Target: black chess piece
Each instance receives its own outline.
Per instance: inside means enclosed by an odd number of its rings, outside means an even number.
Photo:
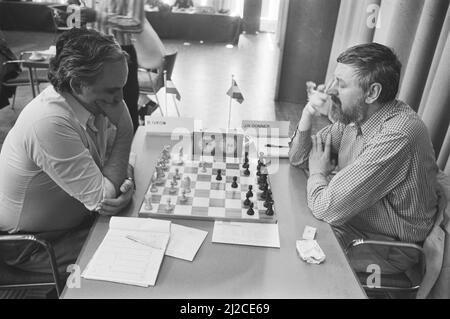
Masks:
[[[249,168],[247,168],[249,167],[245,168],[244,172],[243,172],[245,176],[249,176],[250,174]]]
[[[246,194],[247,197],[253,197],[252,187],[253,189],[252,185],[249,185],[248,188],[248,192]]]
[[[265,174],[260,174],[260,175],[257,180],[258,184],[259,185],[268,183],[267,182],[267,175]]]
[[[220,181],[221,179],[222,181],[222,177],[221,173],[222,173],[221,169],[218,169],[217,172],[216,180]]]
[[[264,203],[263,206],[267,208],[269,203],[272,203],[273,205],[274,200],[273,202],[272,193],[270,189],[268,190],[267,191],[267,195]]]
[[[251,202],[248,195],[246,195],[246,198],[243,203],[245,207],[246,207],[250,206]]]
[[[248,165],[249,161],[248,156],[248,152],[245,152],[244,163],[242,166],[243,169],[244,167],[244,169],[249,167],[249,163]]]
[[[263,182],[260,184],[259,185],[259,189],[262,191],[264,191],[268,189],[268,184],[265,180],[265,182]]]
[[[233,181],[231,185],[232,188],[238,188],[237,180],[237,176],[234,176],[233,179]]]
[[[268,196],[268,189],[264,189],[262,193],[260,195],[261,199],[262,199],[266,200]]]
[[[273,209],[272,205],[273,207],[273,203],[270,203],[267,205],[267,209],[265,213],[268,216],[273,216],[274,212]]]
[[[247,212],[247,214],[251,216],[254,215],[254,209],[253,211],[254,204],[251,202],[249,206],[249,208]]]

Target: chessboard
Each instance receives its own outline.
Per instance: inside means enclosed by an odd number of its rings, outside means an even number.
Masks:
[[[174,218],[234,221],[260,222],[265,223],[277,223],[277,217],[273,207],[274,203],[270,183],[265,165],[261,159],[248,159],[248,152],[244,158],[227,157],[218,162],[213,156],[203,156],[197,161],[193,157],[180,154],[170,154],[169,148],[166,146],[157,164],[144,200],[139,213],[139,217]]]

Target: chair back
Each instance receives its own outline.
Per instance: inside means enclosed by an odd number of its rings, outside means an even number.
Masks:
[[[5,40],[0,39],[0,109],[5,106],[9,105],[9,98],[14,95],[15,91],[15,87],[5,87],[2,83],[14,78],[18,77],[21,72],[21,69],[19,63],[5,63],[9,61],[17,60],[17,58],[7,45]]]
[[[3,260],[0,260],[0,290],[9,289],[15,289],[20,288],[24,289],[40,287],[55,287],[59,298],[63,288],[63,281],[58,273],[58,269],[54,252],[50,243],[34,235],[29,235],[25,234],[21,235],[9,235],[8,233],[0,231],[0,245],[4,243],[33,242],[44,248],[49,256],[52,273],[40,273],[28,271],[7,265]]]
[[[0,29],[4,30],[19,31],[48,32],[53,33],[57,31],[57,27],[54,19],[53,10],[45,3],[22,2],[14,1],[0,1]]]
[[[175,53],[169,54],[164,56],[163,70],[166,71],[166,78],[167,80],[171,80],[171,78],[175,63],[177,55],[177,52],[173,52]]]

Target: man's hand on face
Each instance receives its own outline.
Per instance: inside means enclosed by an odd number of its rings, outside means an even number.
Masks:
[[[118,213],[129,204],[130,201],[134,192],[134,182],[129,179],[125,179],[120,188],[121,194],[116,198],[107,198],[102,201],[99,208],[99,214],[105,216],[114,215]]]
[[[335,169],[335,165],[331,163],[331,134],[328,134],[326,140],[324,149],[322,143],[322,142],[319,136],[315,135],[312,136],[312,147],[309,158],[309,170],[310,176],[316,174],[321,174],[327,176]]]
[[[316,116],[328,116],[330,109],[331,103],[330,96],[325,93],[325,85],[321,84],[316,89],[316,85],[314,82],[308,81],[307,84],[308,102],[305,108],[311,115]]]
[[[97,100],[95,104],[104,115],[116,126],[119,122],[124,110],[127,108],[125,103],[123,100],[120,102],[116,104],[109,104],[101,101],[101,100]]]

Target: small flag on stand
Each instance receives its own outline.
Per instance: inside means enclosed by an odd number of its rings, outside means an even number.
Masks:
[[[181,96],[179,92],[175,86],[172,81],[166,81],[166,93],[169,94],[175,94],[178,101],[182,100],[181,99]]]
[[[232,83],[232,85],[226,94],[237,101],[241,104],[244,100],[244,98],[235,80],[233,78]]]

